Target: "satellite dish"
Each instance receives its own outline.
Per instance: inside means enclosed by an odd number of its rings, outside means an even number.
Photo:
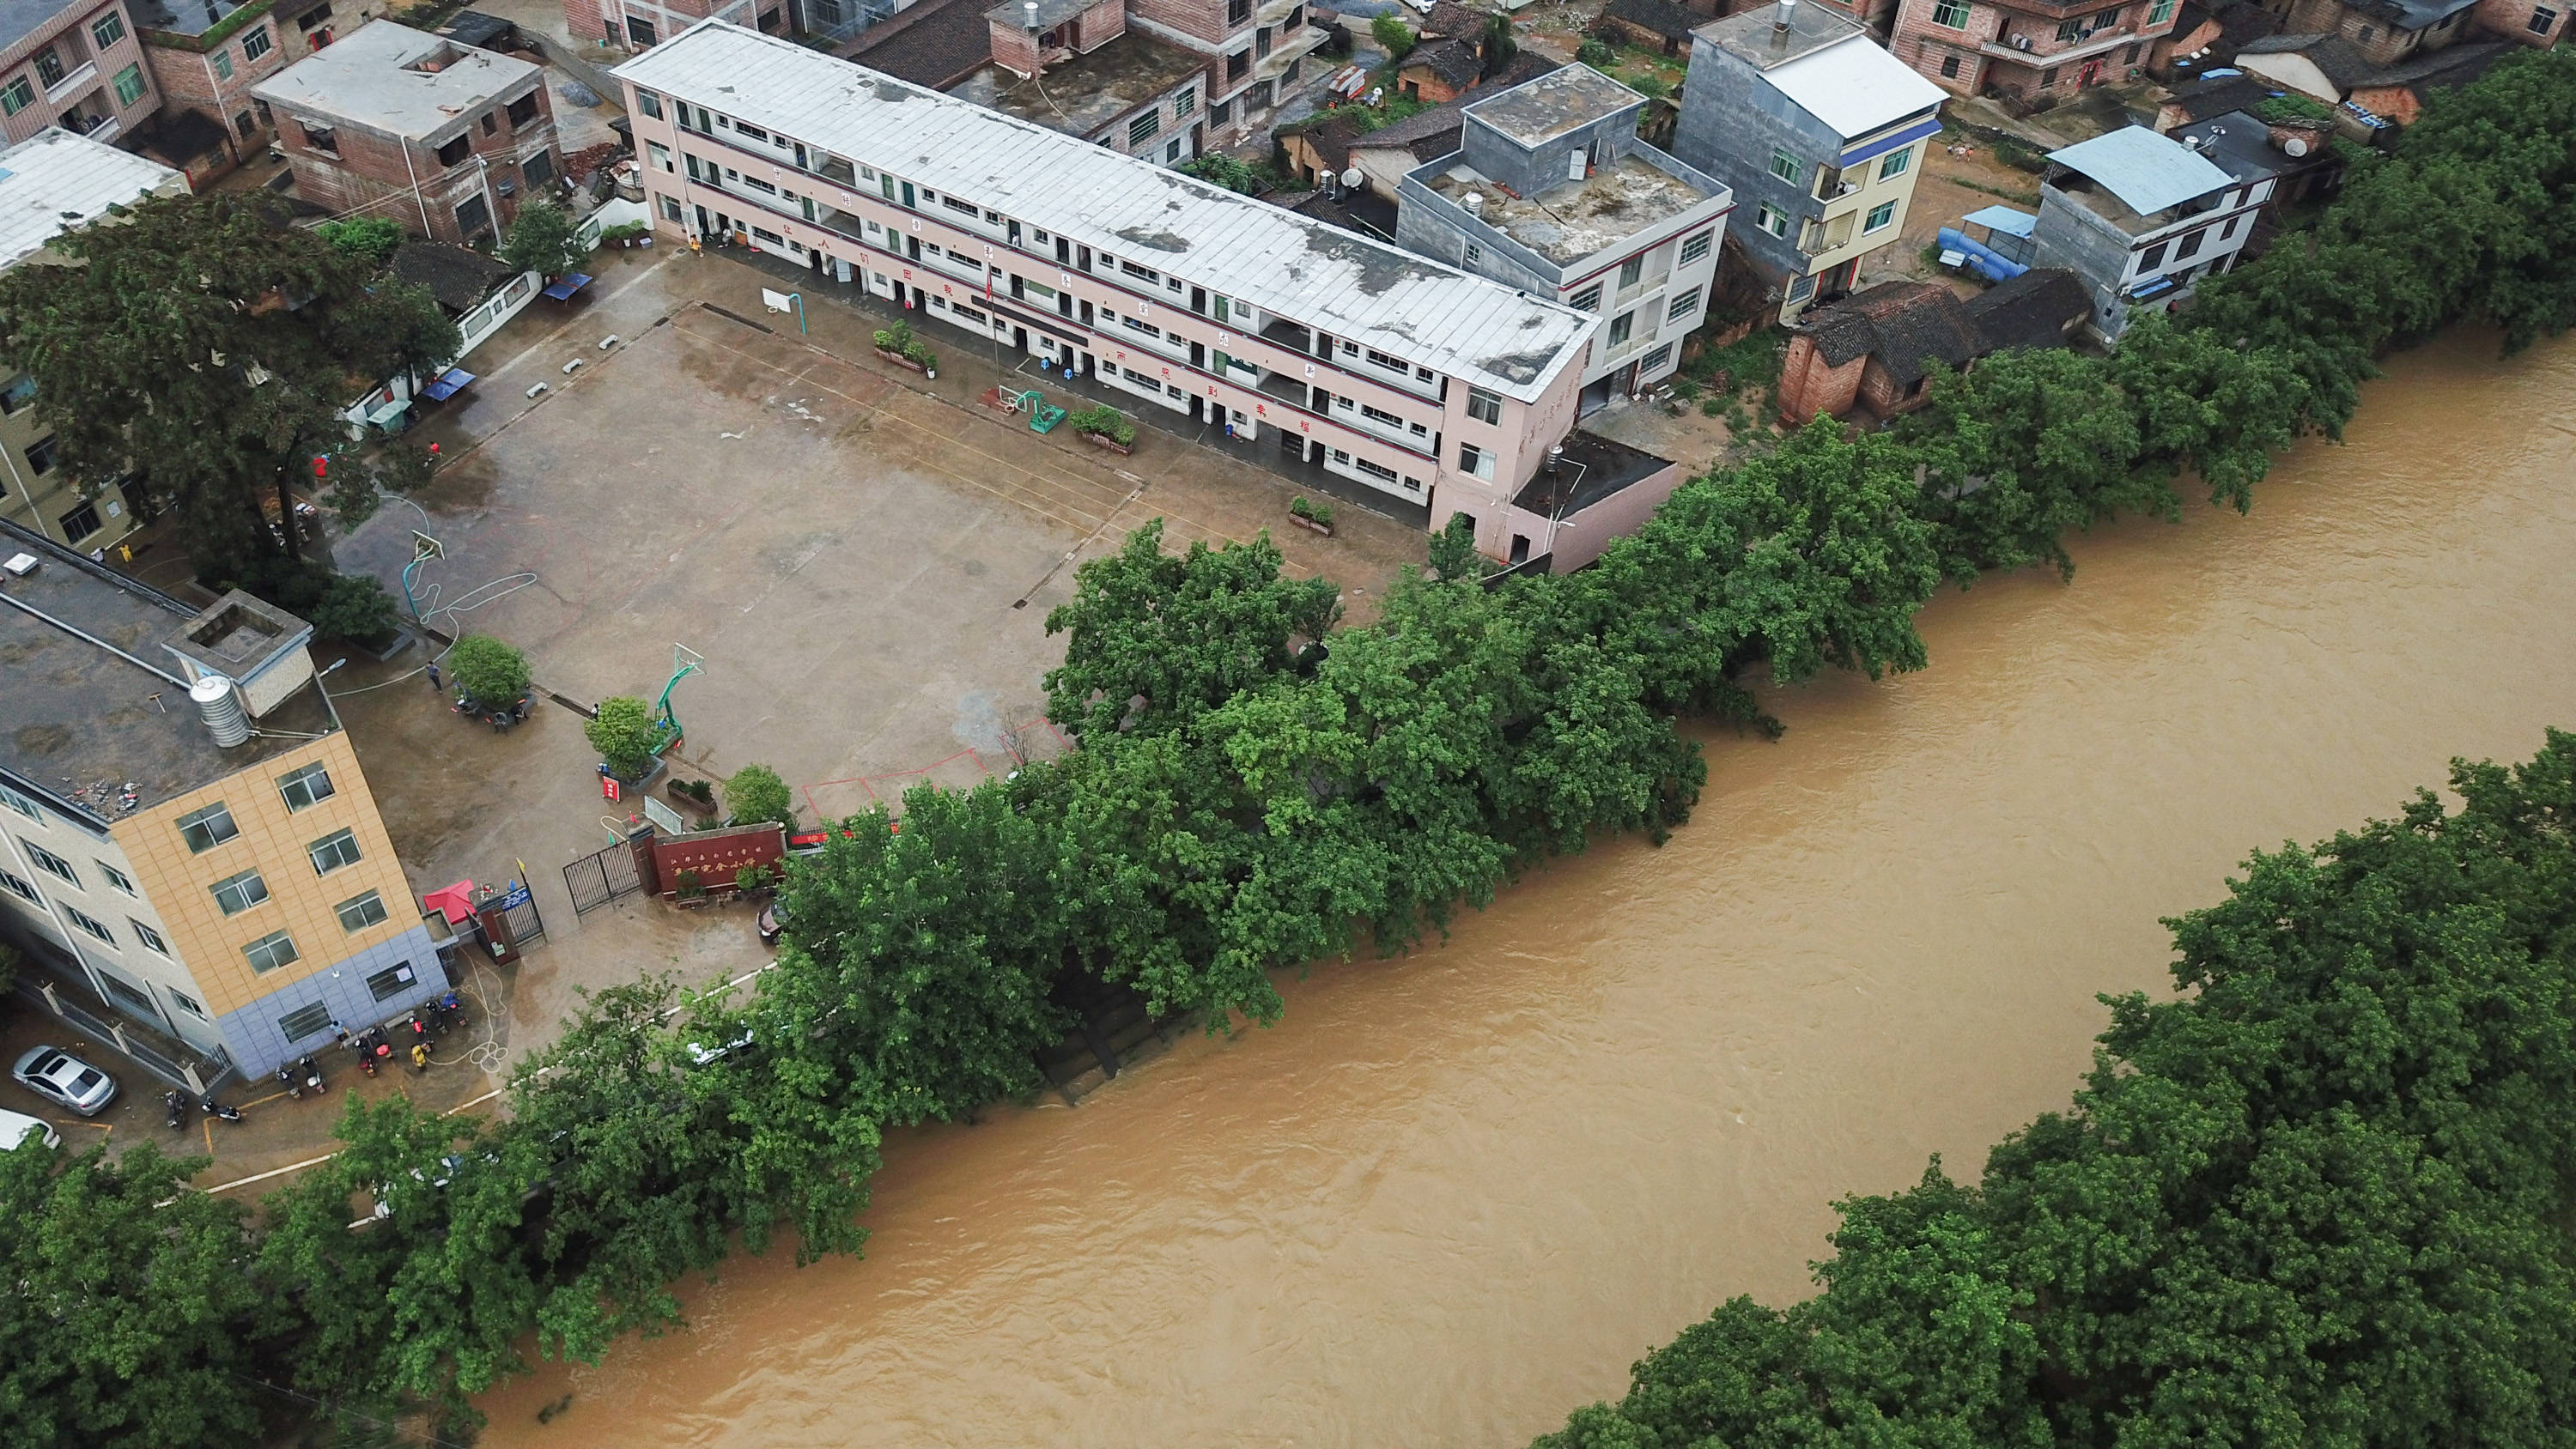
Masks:
[[[2293,158],[2301,158],[2308,154],[2311,144],[2303,137],[2293,136],[2284,140],[2282,148],[2287,155]]]
[[[1350,188],[1359,188],[1365,180],[1364,172],[1355,167],[1343,172],[1340,179],[1343,186]],[[2293,151],[2293,155],[2302,154]]]

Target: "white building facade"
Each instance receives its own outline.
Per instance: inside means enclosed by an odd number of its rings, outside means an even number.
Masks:
[[[1457,511],[1475,516],[1480,547],[1499,557],[1510,549],[1515,498],[1574,426],[1582,366],[1597,319],[1113,151],[751,31],[711,20],[619,67],[655,226],[677,238],[718,234],[1049,362],[1348,479],[1434,529]]]

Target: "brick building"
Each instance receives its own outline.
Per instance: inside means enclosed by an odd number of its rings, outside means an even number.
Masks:
[[[1959,95],[1989,94],[2032,108],[2050,106],[2089,86],[2135,78],[2143,72],[2157,44],[2175,29],[2182,0],[1901,0],[1888,49],[1920,73]]]
[[[419,236],[464,245],[497,238],[515,216],[521,199],[552,185],[562,169],[543,71],[534,64],[380,20],[279,72],[253,89],[280,116],[279,134],[293,168],[299,196],[334,213],[360,212],[397,221]]]
[[[149,68],[169,110],[194,112],[224,131],[229,156],[237,163],[266,145],[275,128],[267,107],[250,94],[258,83],[384,11],[383,0],[256,0],[244,5],[231,0],[130,0]]]
[[[2499,38],[2538,48],[2553,47],[2567,31],[2568,0],[2478,0],[2474,14],[2479,28]]]
[[[1124,0],[1010,0],[982,11],[989,60],[947,93],[1142,159],[1173,166],[1198,156],[1204,136],[1203,104],[1208,84],[1206,56],[1130,28]]]
[[[162,101],[122,0],[60,4],[52,0],[21,0],[0,7],[0,138],[13,145],[54,126],[106,142],[128,134],[158,111]]]
[[[1795,426],[1823,414],[1842,418],[1858,411],[1883,419],[1924,406],[1929,400],[1929,380],[1937,369],[1964,371],[1979,359],[2008,347],[2067,347],[2087,320],[2091,301],[2081,281],[2065,269],[2031,269],[1964,302],[1942,284],[1892,279],[1836,303],[1807,313],[1797,324],[1785,355],[1777,396],[1780,419]]]
[[[711,17],[772,30],[784,22],[778,11],[784,0],[759,0],[759,9],[775,19],[764,21],[755,8],[755,0],[563,0],[568,34],[577,42],[599,41],[615,51],[639,51],[679,33],[698,20]],[[863,0],[806,0],[806,4],[835,19],[816,28],[827,35],[851,19],[858,19]],[[895,11],[895,0],[864,0],[888,16]]]
[[[1091,379],[1133,401],[1199,421],[1229,449],[1268,454],[1278,469],[1368,497],[1380,510],[1431,528],[1465,513],[1488,556],[1582,563],[1671,492],[1678,467],[1610,444],[1575,472],[1577,394],[1596,318],[1227,190],[753,31],[709,21],[618,68],[638,146],[683,160],[678,169],[644,168],[648,208],[668,235],[732,231],[761,251],[808,270],[811,289],[858,288],[925,318]]]

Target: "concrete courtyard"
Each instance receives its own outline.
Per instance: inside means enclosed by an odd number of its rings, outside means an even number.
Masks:
[[[781,284],[729,258],[662,249],[601,252],[597,281],[566,310],[542,300],[469,361],[478,386],[415,428],[446,460],[417,503],[395,501],[334,549],[340,567],[398,583],[419,531],[446,550],[412,580],[422,615],[441,633],[488,632],[527,651],[539,689],[584,706],[610,694],[659,695],[681,644],[707,660],[672,696],[686,738],[670,759],[676,774],[720,778],[754,760],[775,766],[797,792],[808,823],[856,812],[924,780],[957,787],[1067,747],[1044,720],[1043,674],[1062,657],[1042,621],[1071,594],[1076,567],[1160,516],[1172,541],[1242,539],[1269,527],[1297,574],[1335,577],[1360,615],[1425,544],[1417,529],[1345,507],[1329,540],[1284,525],[1290,482],[1185,439],[1143,428],[1132,458],[1104,452],[1063,429],[1044,437],[974,401],[1002,375],[993,352],[930,335],[943,356],[936,381],[881,364],[867,338],[884,321],[817,297],[806,320],[763,309],[761,291]],[[576,920],[560,869],[607,844],[636,803],[604,801],[580,714],[542,697],[530,721],[504,734],[458,717],[418,671],[429,655],[417,646],[382,665],[355,658],[330,681],[416,890],[527,874],[549,934],[509,975],[507,1036],[513,1058],[550,1038],[578,992],[667,969],[694,983],[737,977],[766,961],[745,906],[682,913],[635,896]]]

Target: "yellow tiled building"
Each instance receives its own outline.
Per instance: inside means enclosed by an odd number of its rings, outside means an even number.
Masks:
[[[19,529],[0,524],[0,556],[34,559],[33,569],[0,576],[0,819],[0,930],[29,948],[54,975],[87,986],[106,1006],[255,1076],[329,1041],[334,1023],[354,1028],[407,1010],[447,985],[357,758],[310,663],[308,625],[238,592],[199,612]]]

